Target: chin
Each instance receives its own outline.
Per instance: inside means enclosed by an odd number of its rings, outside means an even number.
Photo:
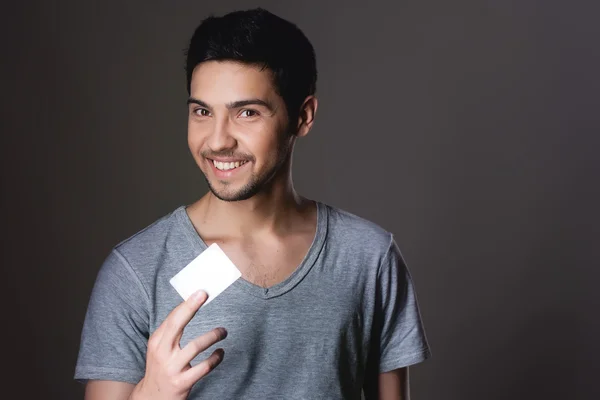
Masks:
[[[257,185],[251,182],[241,187],[235,188],[227,188],[227,185],[218,184],[216,188],[210,181],[206,180],[209,188],[212,194],[219,199],[223,201],[229,202],[233,202],[246,200],[252,197],[260,191],[260,185]]]

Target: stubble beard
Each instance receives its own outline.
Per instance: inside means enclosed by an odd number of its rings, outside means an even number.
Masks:
[[[256,176],[255,174],[251,174],[248,182],[240,189],[232,193],[231,193],[226,189],[231,184],[221,181],[221,182],[225,187],[225,189],[220,191],[215,189],[208,178],[207,174],[203,174],[208,187],[213,195],[222,201],[231,202],[241,201],[249,199],[268,187],[268,186],[283,167],[289,157],[291,157],[291,150],[292,146],[284,142],[278,150],[279,158],[272,168],[260,176]]]

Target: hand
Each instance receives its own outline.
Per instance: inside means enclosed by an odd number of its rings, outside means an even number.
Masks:
[[[186,399],[193,385],[216,367],[222,361],[224,353],[222,349],[215,350],[209,357],[193,367],[189,364],[198,354],[226,337],[228,332],[223,328],[217,328],[191,341],[182,349],[180,343],[184,328],[207,298],[207,294],[199,290],[175,308],[167,317],[155,332],[149,337],[146,364],[146,372],[144,377],[135,388],[130,399],[151,400],[167,399],[171,400]]]

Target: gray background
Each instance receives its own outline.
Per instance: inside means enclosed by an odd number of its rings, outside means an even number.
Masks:
[[[315,47],[318,61],[320,106],[314,131],[297,146],[294,175],[298,191],[372,220],[395,233],[414,277],[434,358],[412,369],[413,399],[600,399],[597,382],[600,328],[598,320],[599,217],[598,100],[600,62],[598,1],[413,1],[325,2],[159,1],[95,2],[70,0],[59,2],[36,1],[4,5],[1,19],[2,69],[2,262],[4,277],[3,364],[10,370],[3,391],[17,391],[13,398],[79,398],[83,388],[72,380],[83,316],[97,270],[112,246],[182,204],[193,202],[207,190],[186,146],[186,94],[182,51],[197,24],[207,15],[260,5],[300,25]]]

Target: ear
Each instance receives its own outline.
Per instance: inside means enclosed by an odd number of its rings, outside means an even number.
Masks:
[[[295,137],[302,137],[306,136],[312,127],[315,117],[318,105],[318,99],[313,95],[309,95],[304,101],[300,109],[297,126],[296,133]]]

